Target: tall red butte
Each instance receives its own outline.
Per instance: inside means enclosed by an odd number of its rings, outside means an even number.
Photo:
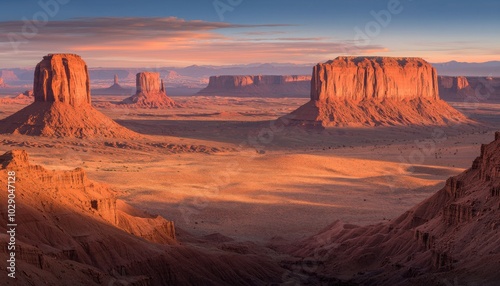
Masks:
[[[48,54],[36,67],[34,77],[34,92],[35,102],[14,114],[0,121],[0,133],[10,133],[41,136],[68,137],[84,138],[99,137],[131,138],[139,135],[121,126],[93,108],[91,104],[90,83],[86,64],[79,55],[69,54]]]
[[[435,69],[421,58],[359,57],[339,57],[332,61],[316,65],[313,70],[311,85],[310,102],[291,113],[292,123],[297,125],[330,127],[337,126],[380,126],[403,125],[442,125],[467,122],[466,118],[439,98],[437,74]]]
[[[176,106],[175,102],[167,96],[163,81],[160,78],[160,74],[153,72],[141,72],[136,75],[136,94],[122,101],[120,104],[125,104],[131,107],[142,108],[170,108]]]

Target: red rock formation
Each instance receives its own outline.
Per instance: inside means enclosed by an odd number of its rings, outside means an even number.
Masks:
[[[3,79],[1,77],[0,80],[0,88],[7,87],[7,85],[5,84]]]
[[[463,101],[467,99],[467,97],[474,97],[475,95],[474,88],[470,84],[467,78],[462,76],[458,77],[441,76],[438,78],[439,86],[439,91],[442,98],[446,100],[455,101],[460,100],[458,101]]]
[[[33,90],[27,90],[23,92],[22,95],[26,96],[27,97],[34,98],[34,94]]]
[[[161,243],[171,243],[175,242],[175,232],[173,222],[170,222],[158,216],[140,217],[132,215],[138,211],[128,205],[128,209],[123,207],[117,208],[117,199],[114,191],[103,185],[92,182],[87,177],[83,169],[79,168],[69,171],[47,171],[43,167],[30,165],[28,155],[25,151],[19,150],[15,150],[0,156],[0,163],[3,169],[7,169],[12,171],[16,171],[18,177],[23,179],[19,185],[26,186],[26,189],[32,189],[34,185],[38,185],[47,191],[42,193],[31,192],[30,200],[41,202],[48,200],[52,197],[56,195],[61,208],[64,204],[78,208],[80,212],[92,217],[97,217],[110,223],[115,226],[139,237],[150,238],[150,241]],[[150,236],[156,226],[159,236]],[[28,183],[34,184],[28,188]],[[52,211],[50,215],[56,215]],[[70,190],[72,191],[63,191],[63,189]],[[47,206],[43,208],[50,210]]]
[[[16,250],[17,280],[7,279],[6,266],[0,269],[4,285],[63,285],[67,284],[86,285],[240,285],[250,281],[260,285],[270,282],[278,283],[283,270],[269,258],[228,253],[214,249],[204,252],[194,247],[179,245],[176,241],[173,223],[159,216],[152,216],[130,206],[115,197],[115,192],[105,185],[90,181],[82,169],[67,171],[50,171],[40,166],[30,165],[27,153],[18,149],[0,156],[0,185],[7,186],[8,172],[15,171],[16,179]],[[0,197],[0,231],[0,259],[5,262],[9,257],[7,229],[7,191],[1,191]]]
[[[27,105],[33,102],[34,100],[34,96],[33,91],[29,90],[25,91],[26,92],[21,93],[14,97],[4,98],[0,98],[0,103],[5,104],[18,104]]]
[[[59,102],[66,103],[74,107],[82,105],[90,105],[91,101],[90,94],[90,86],[88,73],[86,64],[78,55],[68,54],[51,54],[44,57],[42,61],[37,65],[35,70],[34,85],[35,102]]]
[[[129,105],[133,107],[144,108],[170,108],[176,106],[174,101],[167,96],[164,85],[163,80],[160,80],[160,74],[151,72],[142,72],[137,74],[136,79],[136,87],[137,89],[136,94],[122,101],[121,104]]]
[[[500,207],[500,131],[495,134],[495,141],[481,147],[481,155],[474,162],[471,168],[459,175],[447,180],[446,186],[429,198],[389,223],[360,227],[336,223],[321,233],[297,245],[293,252],[300,257],[311,257],[315,254],[321,253],[326,254],[319,257],[323,266],[317,275],[324,276],[344,276],[349,273],[357,273],[352,281],[360,284],[387,285],[416,285],[435,284],[446,279],[451,282],[457,280],[462,284],[497,285],[500,280],[500,253],[498,232],[500,225],[499,213]]]
[[[357,101],[368,100],[381,100],[386,99],[403,100],[415,98],[434,100],[439,99],[437,77],[436,70],[427,62],[418,58],[360,57],[339,57],[334,60],[323,64],[319,64],[314,67],[312,79],[311,94],[311,100],[325,101],[337,99],[344,99]]]
[[[79,56],[70,54],[47,55],[37,66],[35,71],[34,90],[35,102],[16,113],[0,121],[0,133],[14,133],[41,136],[74,137],[82,138],[87,137],[108,137],[131,138],[139,135],[119,125],[92,107],[89,88],[89,81],[86,64]]]
[[[309,92],[311,77],[298,75],[288,76],[257,75],[259,76],[211,76],[207,87],[199,92],[198,95],[205,95],[247,97],[306,97]]]
[[[334,60],[314,67],[311,83],[310,102],[296,110],[289,117],[294,125],[319,126],[327,127],[336,126],[418,125],[440,125],[467,122],[464,116],[439,99],[436,69],[422,59],[414,58],[352,57],[339,57]]]

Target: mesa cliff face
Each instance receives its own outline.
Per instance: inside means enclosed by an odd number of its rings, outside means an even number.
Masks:
[[[211,76],[207,87],[199,92],[198,95],[230,96],[241,97],[307,97],[310,87],[311,76],[301,75],[287,75],[283,76],[265,75],[258,75],[254,76],[250,75],[238,75],[236,76]]]
[[[326,101],[330,99],[344,99],[357,101],[366,100],[376,100],[391,99],[398,100],[418,98],[433,100],[439,100],[437,76],[436,70],[427,62],[418,58],[360,57],[339,57],[335,60],[316,65],[313,70],[311,89],[311,100]]]
[[[339,126],[382,126],[405,125],[443,125],[468,122],[466,118],[439,98],[438,83],[436,70],[424,60],[415,58],[357,57],[338,57],[337,59],[315,66],[313,70],[310,95],[311,101],[290,114],[287,118],[295,125],[328,127]]]
[[[298,244],[292,252],[301,257],[307,257],[316,253],[325,253],[321,258],[324,266],[318,275],[342,275],[342,273],[356,273],[352,281],[362,284],[391,285],[422,285],[426,283],[436,284],[445,280],[474,285],[497,285],[500,280],[498,269],[500,265],[500,253],[498,232],[500,224],[499,212],[500,208],[500,132],[496,132],[495,141],[487,145],[482,145],[479,157],[474,160],[472,167],[459,175],[448,179],[445,186],[431,197],[389,223],[360,227],[344,224],[337,222],[321,233]]]
[[[123,127],[96,110],[91,105],[89,81],[86,63],[78,56],[70,54],[55,54],[47,56],[36,66],[34,84],[34,94],[35,102],[12,115],[0,121],[0,133],[12,133],[39,136],[72,137],[82,138],[95,137],[133,138],[139,135]]]
[[[4,82],[3,78],[0,78],[0,88],[2,88],[7,86]]]
[[[128,105],[132,107],[145,108],[170,108],[176,106],[175,102],[167,96],[165,89],[163,80],[160,79],[160,74],[152,72],[141,72],[136,75],[136,94],[122,101],[120,104],[124,104]]]

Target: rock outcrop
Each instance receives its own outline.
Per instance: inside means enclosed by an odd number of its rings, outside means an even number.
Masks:
[[[417,125],[441,125],[466,122],[466,118],[439,98],[437,74],[434,68],[424,60],[416,58],[356,57],[338,57],[337,59],[315,66],[313,70],[310,95],[311,101],[295,111],[288,117],[294,125],[319,126],[325,127],[338,126]]]
[[[71,54],[51,54],[44,57],[42,61],[36,66],[34,77],[34,88],[35,102],[59,102],[68,104],[74,107],[78,107],[82,105],[90,106],[91,102],[90,91],[90,82],[87,67],[85,63],[79,56]]]
[[[436,70],[429,64],[423,60],[418,58],[358,57],[339,57],[338,59],[314,66],[311,87],[311,99],[321,101],[340,99],[355,100],[353,101],[394,99],[399,101],[416,98],[434,100],[439,100],[437,76]]]
[[[439,76],[438,80],[439,86],[439,91],[440,95],[444,100],[457,101],[464,101],[468,97],[474,97],[474,89],[470,84],[467,78],[462,76],[458,77]]]
[[[500,78],[488,77],[467,77],[461,76],[457,77],[447,76],[439,76],[439,87],[440,95],[444,100],[458,102],[464,102],[468,103],[475,102],[498,102],[500,99]]]
[[[82,169],[66,171],[50,171],[41,166],[30,164],[27,152],[20,150],[13,150],[0,156],[0,184],[8,186],[8,172],[15,172],[15,189],[16,215],[14,223],[18,225],[16,232],[16,279],[4,278],[2,285],[184,285],[241,285],[250,280],[259,286],[271,282],[278,285],[283,270],[269,258],[225,252],[216,250],[202,251],[198,248],[179,245],[175,237],[174,223],[159,216],[151,215],[136,209],[117,198],[114,191],[105,185],[89,180]],[[0,200],[6,203],[0,204],[0,259],[5,262],[10,256],[8,245],[10,239],[7,234],[8,192],[3,190],[0,194]],[[7,278],[7,267],[1,267],[0,274]]]
[[[0,121],[0,133],[12,133],[41,136],[72,137],[82,138],[89,137],[104,137],[127,138],[137,137],[137,134],[123,127],[96,110],[91,105],[89,81],[86,63],[78,56],[71,54],[52,54],[45,57],[37,66],[35,71],[34,88],[35,102],[14,114]]]
[[[122,101],[120,104],[125,104],[133,107],[142,108],[170,108],[176,106],[175,102],[167,96],[164,85],[163,80],[160,79],[160,74],[152,72],[141,72],[136,75],[136,94]]]
[[[0,79],[0,88],[8,87],[7,86],[6,84],[5,84],[3,79],[1,77]]]
[[[362,285],[368,284],[379,285],[436,285],[436,283],[459,281],[461,285],[497,285],[500,281],[500,253],[498,232],[500,225],[499,211],[500,210],[500,132],[496,132],[494,142],[482,146],[480,156],[474,160],[472,167],[459,175],[448,179],[445,186],[431,197],[413,208],[391,222],[375,225],[360,227],[344,224],[337,222],[321,233],[298,244],[292,252],[301,257],[310,257],[314,254],[322,253],[318,258],[322,266],[320,271],[314,275],[327,276],[345,276],[350,273],[356,273],[352,282]]]
[[[215,96],[253,97],[307,97],[310,89],[311,76],[301,75],[276,76],[270,75],[259,75],[255,76],[245,75],[241,76],[211,76],[207,87],[199,92],[198,95]]]
[[[0,103],[5,104],[17,104],[26,105],[31,104],[34,100],[34,96],[33,91],[29,90],[25,91],[26,92],[21,93],[14,97],[0,98]]]

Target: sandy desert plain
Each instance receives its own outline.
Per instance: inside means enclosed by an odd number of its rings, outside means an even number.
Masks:
[[[91,94],[87,66],[80,56],[72,54],[49,54],[36,66],[32,98],[1,98],[0,145],[0,170],[5,174],[12,167],[18,174],[19,250],[19,285],[68,285],[75,282],[85,285],[419,285],[423,283],[445,284],[457,276],[467,282],[498,282],[497,212],[500,193],[498,156],[500,105],[495,94],[474,97],[475,101],[458,99],[447,104],[439,98],[437,71],[421,58],[361,57],[340,57],[313,68],[310,99],[300,98],[201,96],[167,97],[160,73],[137,73],[136,92],[132,97]],[[0,255],[7,258],[8,235],[2,234],[3,250]],[[494,262],[483,267],[482,254]],[[482,232],[487,239],[479,241],[473,236]]]
[[[240,241],[250,241],[264,245],[274,239],[297,240],[314,234],[337,220],[352,224],[365,225],[392,219],[423,200],[442,187],[447,178],[458,174],[468,167],[479,152],[481,142],[489,142],[500,123],[500,103],[469,104],[457,102],[450,104],[479,123],[447,127],[341,127],[318,130],[310,130],[297,127],[287,128],[273,122],[305,103],[309,99],[285,98],[242,98],[193,96],[189,97],[173,97],[182,107],[171,109],[158,109],[100,108],[99,110],[122,125],[144,135],[142,140],[105,139],[101,142],[95,140],[35,137],[20,135],[0,135],[2,153],[17,147],[27,150],[33,163],[42,165],[49,169],[64,170],[82,167],[92,180],[105,183],[120,191],[120,197],[132,205],[175,221],[181,242],[184,235],[202,236],[218,233]],[[93,95],[94,105],[99,106],[104,102],[119,102],[126,97]],[[17,104],[2,105],[1,116],[6,117],[25,106]]]

